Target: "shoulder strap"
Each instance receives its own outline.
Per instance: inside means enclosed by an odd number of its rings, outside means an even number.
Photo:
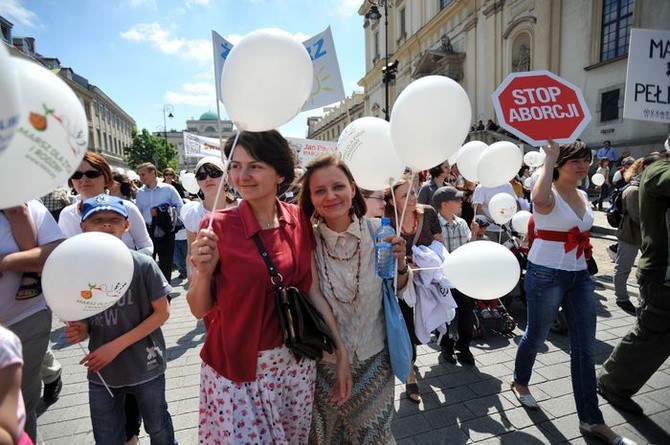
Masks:
[[[422,230],[424,219],[424,215],[425,214],[421,213],[419,215],[419,219],[412,243],[413,247],[415,244],[416,246],[419,239]]]
[[[272,282],[277,288],[281,288],[282,286],[283,277],[282,276],[272,262],[269,255],[262,242],[259,232],[256,232],[252,238],[258,249],[267,267]]]

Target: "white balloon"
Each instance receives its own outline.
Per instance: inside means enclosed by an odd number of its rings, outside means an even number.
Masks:
[[[533,183],[533,180],[532,175],[531,177],[527,177],[524,181],[523,185],[526,189],[530,189]]]
[[[23,59],[11,57],[11,62],[18,74],[21,102],[19,123],[11,142],[2,154],[0,161],[0,188],[7,192],[0,194],[0,208],[15,206],[31,199],[38,198],[66,182],[79,165],[82,158],[88,147],[88,126],[83,106],[68,85],[55,74],[36,63]]]
[[[468,134],[471,118],[471,106],[466,92],[457,82],[447,77],[434,75],[421,78],[413,82],[402,91],[395,102],[391,116],[391,133],[396,151],[404,164],[416,171],[432,168],[448,159],[460,146]]]
[[[512,227],[515,231],[523,235],[526,235],[528,231],[528,223],[532,215],[529,211],[524,210],[520,210],[514,214],[511,221]]]
[[[516,176],[522,164],[522,155],[517,145],[507,141],[499,141],[490,145],[483,151],[478,160],[477,167],[477,176],[481,184],[485,187],[496,187],[508,182]]]
[[[140,179],[138,174],[133,170],[128,170],[126,174],[130,180],[138,180]]]
[[[68,238],[55,249],[46,260],[42,273],[42,285],[46,302],[53,312],[63,321],[82,320],[105,310],[115,304],[124,295],[132,280],[134,269],[132,256],[126,245],[118,238],[109,234],[100,232],[87,232]]]
[[[263,28],[249,33],[231,50],[226,60],[221,77],[222,100],[229,116],[239,128],[249,131],[264,131],[276,128],[288,122],[296,116],[308,98],[311,92],[314,72],[310,56],[302,43],[285,31],[274,28]]]
[[[524,155],[523,159],[524,163],[530,167],[536,168],[542,165],[544,161],[544,152],[536,151],[530,151]]]
[[[481,141],[471,141],[462,146],[459,151],[457,163],[460,174],[469,181],[474,182],[478,182],[478,178],[477,174],[479,159],[488,146],[487,144]]]
[[[345,127],[338,140],[337,150],[351,171],[358,186],[370,190],[382,190],[389,187],[401,177],[405,169],[405,165],[400,159],[394,149],[390,131],[390,124],[385,120],[374,117],[364,117],[355,120]]]
[[[594,185],[599,186],[603,185],[605,182],[605,176],[600,173],[596,173],[591,177],[591,181]]]
[[[448,161],[450,167],[457,164],[458,158],[460,154],[460,149],[461,151],[460,147],[459,149],[453,152],[449,157],[447,161]]]
[[[19,87],[17,74],[5,45],[0,45],[0,146],[0,156],[8,146],[19,124]]]
[[[502,297],[511,291],[516,285],[520,277],[520,266],[514,255],[510,250],[495,242],[482,240],[465,244],[454,250],[446,259],[443,266],[444,275],[457,289],[469,297],[484,300],[491,300]],[[482,270],[486,270],[486,277],[482,278]]]
[[[200,188],[195,177],[195,173],[191,172],[186,172],[181,177],[181,182],[183,186],[188,192],[192,194],[196,194],[199,192]]]
[[[488,203],[488,211],[492,219],[498,224],[504,224],[508,222],[517,211],[517,200],[508,193],[501,192],[493,196]]]

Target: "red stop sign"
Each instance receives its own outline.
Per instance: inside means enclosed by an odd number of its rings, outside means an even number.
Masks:
[[[569,82],[548,71],[540,71],[511,73],[491,95],[499,123],[503,128],[532,145],[539,146],[547,143],[548,138],[560,143],[567,143],[575,140],[591,120],[591,116],[581,90]]]

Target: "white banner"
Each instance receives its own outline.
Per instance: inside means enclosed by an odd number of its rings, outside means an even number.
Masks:
[[[306,111],[324,106],[345,99],[344,89],[330,26],[325,31],[303,42],[311,58],[314,71],[314,76],[311,93],[301,111]],[[215,87],[218,101],[222,99],[220,79],[225,61],[233,45],[214,31],[212,30],[213,50],[215,73]]]
[[[670,30],[632,29],[629,49],[623,118],[666,123],[670,123]]]
[[[193,133],[183,132],[184,144],[184,155],[187,157],[195,157],[214,156],[221,157],[221,147],[219,144],[219,139],[200,136]],[[222,143],[225,144],[225,138]]]
[[[299,166],[303,167],[312,160],[327,154],[331,154],[336,153],[337,144],[335,142],[316,140],[286,137],[289,143],[296,152]]]

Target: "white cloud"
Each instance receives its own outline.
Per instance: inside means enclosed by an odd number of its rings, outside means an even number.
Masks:
[[[140,23],[135,25],[130,29],[120,34],[121,38],[131,41],[150,43],[151,47],[163,54],[168,55],[174,55],[186,60],[194,60],[200,65],[205,65],[212,62],[212,44],[210,40],[177,38],[172,36],[172,30],[165,29],[158,23],[155,22],[151,23]]]
[[[194,6],[209,6],[209,0],[186,0],[184,5],[188,8],[190,8]]]
[[[12,21],[31,27],[35,27],[39,24],[39,19],[37,15],[23,6],[21,0],[0,0],[0,11],[4,17]]]
[[[361,5],[361,0],[340,0],[337,9],[338,14],[342,17],[347,18],[357,15],[359,9]]]
[[[181,92],[168,91],[165,96],[166,101],[175,104],[183,104],[201,107],[207,107],[211,108],[216,106],[216,93],[213,83],[198,82],[194,83],[184,83],[182,86],[183,91]]]

